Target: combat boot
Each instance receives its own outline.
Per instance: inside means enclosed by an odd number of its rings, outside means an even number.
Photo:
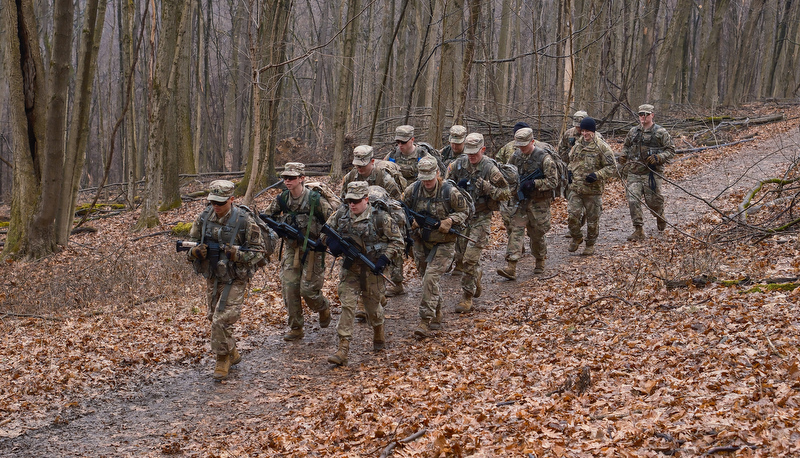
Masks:
[[[476,288],[473,297],[477,298],[481,296],[482,292],[482,286],[481,282],[482,278],[482,270],[478,270],[477,272],[476,279]]]
[[[398,282],[393,286],[387,289],[385,295],[387,297],[393,297],[402,295],[406,294],[405,290],[404,289],[403,282]]]
[[[414,336],[419,339],[421,339],[429,337],[431,329],[430,324],[430,320],[425,319],[421,319],[417,327],[414,331]]]
[[[294,341],[302,339],[304,337],[304,333],[303,328],[293,328],[287,333],[283,336],[283,340],[288,341]]]
[[[516,280],[516,269],[517,261],[508,261],[506,267],[501,269],[497,269],[497,274],[507,279],[512,280]]]
[[[583,241],[583,237],[577,239],[573,238],[569,245],[568,250],[570,252],[575,252]]]
[[[543,273],[545,265],[545,259],[543,259],[537,258],[535,262],[535,267],[533,273],[535,274],[539,274]]]
[[[384,325],[373,326],[373,351],[382,351],[385,347],[385,336]]]
[[[628,241],[640,241],[644,239],[645,237],[644,231],[642,226],[634,226],[634,232],[630,234],[627,238]]]
[[[432,318],[428,327],[432,330],[439,330],[442,328],[443,318],[443,314],[441,310],[441,306],[437,308],[436,313],[433,319]]]
[[[467,292],[463,292],[463,296],[461,301],[455,306],[455,313],[465,313],[471,311],[473,304],[473,295]]]
[[[659,231],[663,231],[666,229],[667,223],[666,219],[662,216],[658,216],[657,219],[657,228]]]
[[[242,359],[236,347],[235,346],[230,354],[231,364],[231,366],[234,365],[238,364],[241,360]]]
[[[340,338],[338,345],[338,350],[332,355],[327,358],[328,362],[339,366],[346,365],[348,361],[347,358],[349,350],[349,345],[350,341],[345,339]]]
[[[330,307],[328,304],[325,309],[321,310],[319,313],[319,324],[321,328],[327,328],[330,324],[332,319],[331,314]]]
[[[594,244],[587,244],[582,254],[582,255],[586,256],[590,256],[594,254],[595,252],[595,248]]]
[[[227,355],[217,355],[216,366],[213,374],[213,378],[217,380],[221,380],[227,378],[231,364],[230,356],[226,354]]]

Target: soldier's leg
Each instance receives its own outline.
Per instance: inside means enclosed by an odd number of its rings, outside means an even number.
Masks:
[[[482,251],[487,245],[490,234],[491,218],[491,214],[489,213],[471,221],[467,234],[477,242],[468,241],[463,257],[464,273],[461,283],[463,292],[472,296],[475,294],[477,278],[479,273],[480,265],[479,263]]]
[[[297,250],[290,247],[286,247],[282,264],[281,279],[283,300],[287,310],[288,318],[288,325],[293,332],[291,332],[283,337],[287,340],[294,340],[302,337],[302,330],[304,326],[301,293],[301,278],[303,273],[302,266],[299,265],[299,260],[295,254]]]
[[[445,273],[450,264],[453,257],[454,249],[454,242],[449,243],[443,243],[438,245],[434,256],[424,273],[422,280],[422,297],[419,309],[419,316],[421,320],[432,320],[436,315],[436,311],[441,301],[441,294],[440,283],[441,275]]]
[[[459,274],[463,273],[463,257],[468,241],[461,237],[457,237],[455,244],[455,248],[453,264],[453,274]]]
[[[519,261],[522,257],[522,252],[525,239],[525,229],[528,223],[528,217],[525,206],[522,203],[514,215],[510,217],[509,224],[509,235],[505,259],[508,261]]]
[[[588,195],[584,197],[584,203],[586,210],[587,231],[586,246],[594,245],[599,235],[599,221],[602,210],[602,195]]]
[[[367,272],[364,281],[365,288],[361,293],[362,298],[367,315],[367,323],[373,327],[384,325],[384,310],[382,305],[385,289],[385,282],[383,278],[370,272]]]
[[[626,197],[628,202],[632,225],[635,227],[641,227],[643,224],[643,218],[641,206],[641,203],[644,198],[644,191],[645,179],[640,175],[629,174],[626,189]]]
[[[324,253],[309,253],[303,268],[303,272],[300,287],[300,294],[303,298],[310,309],[316,313],[328,308],[329,303],[322,293],[322,288],[324,284],[325,264],[325,258]]]
[[[419,238],[415,238],[414,241],[413,252],[414,258],[418,273],[423,277],[427,268],[426,259],[428,252],[429,251],[425,249],[424,242]]]
[[[575,192],[570,192],[570,195],[568,203],[568,226],[572,240],[583,240],[582,225],[582,221],[584,217],[584,211],[583,202],[581,198],[581,195]]]
[[[227,355],[232,352],[236,342],[233,336],[233,324],[239,320],[241,313],[241,308],[246,294],[247,286],[245,282],[236,280],[230,287],[225,304],[221,306],[219,301],[224,289],[227,285],[223,283],[217,286],[217,303],[213,314],[211,328],[211,347],[213,352],[218,355]]]
[[[663,217],[665,200],[662,191],[663,178],[654,176],[652,181],[644,188],[644,195],[645,201],[653,216],[657,218],[660,221]],[[653,184],[655,185],[655,189],[651,189]],[[660,226],[659,229],[664,230]]]
[[[355,309],[358,299],[361,294],[360,272],[355,267],[356,273],[349,270],[342,270],[340,274],[340,279],[338,287],[338,293],[342,308],[337,325],[337,333],[340,339],[349,341],[352,337]]]

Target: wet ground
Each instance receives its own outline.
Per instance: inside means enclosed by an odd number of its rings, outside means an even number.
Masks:
[[[252,335],[242,342],[243,360],[224,383],[216,383],[209,377],[214,363],[209,356],[198,365],[165,367],[157,376],[136,382],[72,409],[67,416],[56,418],[48,425],[28,431],[16,438],[0,440],[0,454],[7,456],[113,456],[156,455],[178,451],[177,443],[190,436],[207,435],[221,439],[233,432],[227,421],[233,419],[249,419],[279,423],[293,421],[293,413],[302,407],[302,398],[319,390],[330,390],[334,386],[346,386],[349,375],[391,361],[393,356],[415,346],[412,331],[416,323],[420,282],[406,265],[409,294],[391,299],[386,310],[387,350],[379,354],[371,352],[371,330],[364,324],[358,326],[351,347],[350,364],[344,368],[336,368],[325,361],[336,348],[335,321],[328,329],[320,329],[313,318],[303,341],[287,343],[281,339],[283,328],[264,329],[260,335]],[[774,141],[756,141],[735,159],[722,159],[680,184],[690,193],[710,200],[728,186],[748,189],[757,178],[770,176],[795,154],[800,135],[794,134],[781,145]],[[483,256],[484,292],[473,313],[462,315],[451,313],[460,296],[460,277],[448,275],[443,277],[446,312],[445,328],[436,338],[446,338],[448,327],[468,326],[481,316],[481,311],[516,287],[534,278],[532,258],[527,257],[518,264],[518,282],[509,282],[495,274],[495,270],[504,264],[504,245],[486,251]],[[549,256],[545,272],[539,277],[545,279],[571,267],[591,265],[588,258],[567,252],[566,228],[563,221],[555,221],[547,237]],[[627,206],[606,209],[602,216],[596,259],[624,244],[631,229]],[[667,219],[679,225],[710,211],[706,205],[673,186],[666,185]],[[665,237],[675,236],[673,230],[657,233],[654,219],[647,214],[645,229],[648,236]],[[787,144],[795,146],[773,153]],[[736,182],[743,173],[746,179]]]

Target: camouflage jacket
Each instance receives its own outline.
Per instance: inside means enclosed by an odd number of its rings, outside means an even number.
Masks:
[[[596,137],[588,143],[580,137],[569,153],[570,160],[568,168],[573,175],[572,183],[568,185],[570,191],[582,195],[602,195],[606,180],[610,178],[616,174],[616,165],[613,152],[607,143],[600,138]],[[586,183],[585,177],[592,173],[596,173],[598,180],[592,183]]]
[[[402,200],[406,206],[416,212],[429,214],[440,220],[447,218],[451,218],[453,222],[453,227],[463,226],[466,222],[468,214],[468,205],[460,190],[450,182],[438,180],[435,187],[429,191],[420,181],[408,186],[404,192]],[[434,230],[430,234],[426,242],[437,243],[455,242],[457,236],[453,234],[444,234]],[[414,231],[414,235],[422,241],[421,231],[419,228]]]
[[[375,261],[384,253],[390,260],[404,252],[405,245],[403,236],[397,224],[388,212],[377,209],[371,205],[367,206],[365,211],[356,216],[351,213],[348,205],[343,205],[329,217],[327,224],[344,238],[351,238],[371,261]]]
[[[383,159],[397,163],[400,168],[401,172],[408,182],[410,184],[417,180],[418,173],[417,162],[423,157],[431,155],[426,150],[418,145],[416,145],[414,150],[411,155],[407,156],[403,155],[397,147]]]
[[[450,144],[447,144],[440,152],[444,165],[447,166],[452,162],[459,156],[464,152],[458,154],[454,153]]]
[[[654,124],[650,129],[644,130],[640,124],[630,130],[625,139],[622,154],[625,159],[624,171],[628,174],[647,175],[651,169],[659,173],[663,173],[665,164],[669,162],[675,155],[675,149],[670,135],[664,127]],[[658,163],[648,167],[645,161],[648,155],[655,155],[658,159]]]
[[[264,260],[264,242],[261,235],[261,230],[249,213],[236,205],[231,206],[231,211],[219,218],[210,205],[194,220],[188,236],[192,241],[206,244],[213,242],[223,245],[233,245],[249,249],[239,253],[240,258],[237,262],[227,261],[223,252],[219,258],[228,262],[226,272],[215,271],[215,266],[209,266],[209,259],[198,260],[193,257],[190,250],[187,258],[194,263],[195,270],[208,278],[217,278],[222,281],[227,281],[233,279],[245,280],[251,278],[256,269],[258,264]]]
[[[578,133],[579,127],[571,127],[570,129],[566,130],[562,136],[558,146],[558,154],[566,164],[569,164],[569,152],[575,144],[582,136]],[[603,140],[603,135],[596,131],[595,136],[598,140]]]
[[[495,160],[499,163],[508,163],[511,157],[514,153],[517,148],[514,144],[513,140],[506,144],[499,150],[495,156]]]
[[[305,188],[299,198],[294,199],[288,191],[284,191],[275,198],[266,209],[265,213],[274,219],[291,225],[298,229],[304,236],[307,232],[310,239],[318,238],[323,225],[333,212],[333,208],[327,199],[318,192]],[[294,240],[287,240],[293,247],[298,243]],[[310,217],[312,210],[312,203],[314,204],[313,217]]]
[[[469,193],[475,204],[475,216],[493,212],[491,201],[500,202],[510,200],[509,186],[499,169],[494,164],[492,159],[484,156],[475,166],[469,162],[468,155],[464,154],[449,165],[447,171],[446,178],[455,182],[462,189]],[[478,185],[479,181],[488,182],[488,189],[479,189]]]
[[[540,168],[546,178],[534,179],[535,191],[528,197],[534,201],[553,200],[553,191],[558,185],[558,173],[554,160],[542,148],[534,147],[533,151],[528,154],[524,154],[518,147],[515,151],[508,163],[517,167],[520,180]],[[515,192],[511,198],[517,202],[518,197]]]
[[[379,186],[386,190],[393,199],[399,200],[402,195],[402,191],[387,170],[379,169],[376,165],[367,177],[361,176],[355,167],[349,172],[345,176],[343,180],[341,198],[344,202],[347,186],[350,182],[357,181],[365,181],[371,186]]]

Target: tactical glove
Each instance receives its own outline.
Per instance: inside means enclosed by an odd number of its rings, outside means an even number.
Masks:
[[[573,180],[573,172],[572,170],[568,170],[568,184],[572,184]]]
[[[469,180],[466,178],[462,178],[462,179],[458,181],[457,185],[459,188],[466,189],[469,185]]]
[[[204,260],[207,256],[207,244],[199,244],[192,248],[189,253],[195,259],[200,260]]]
[[[225,253],[227,257],[230,261],[237,262],[242,262],[242,253],[237,247],[233,246],[229,246],[225,248]]]
[[[375,263],[375,273],[378,274],[382,274],[386,267],[390,262],[390,259],[384,254],[382,254]]]
[[[333,238],[329,238],[324,241],[329,250],[334,256],[338,256],[344,253],[344,251],[337,239]]]
[[[438,230],[440,233],[447,234],[451,228],[452,226],[453,221],[452,219],[448,217],[440,221],[440,226],[439,224]]]
[[[596,174],[597,173],[592,172],[586,176],[585,181],[590,184],[595,182],[598,178]]]
[[[646,158],[646,163],[649,165],[656,165],[660,163],[660,160],[658,156],[654,155],[651,155]]]
[[[483,194],[490,194],[493,188],[490,182],[479,177],[476,182],[476,186],[479,191]]]
[[[528,195],[533,192],[536,188],[534,180],[529,180],[525,182],[524,182],[521,187],[523,192],[523,194]]]
[[[325,252],[327,248],[325,244],[322,240],[321,238],[316,241],[316,247],[314,250],[314,251],[319,252]]]

